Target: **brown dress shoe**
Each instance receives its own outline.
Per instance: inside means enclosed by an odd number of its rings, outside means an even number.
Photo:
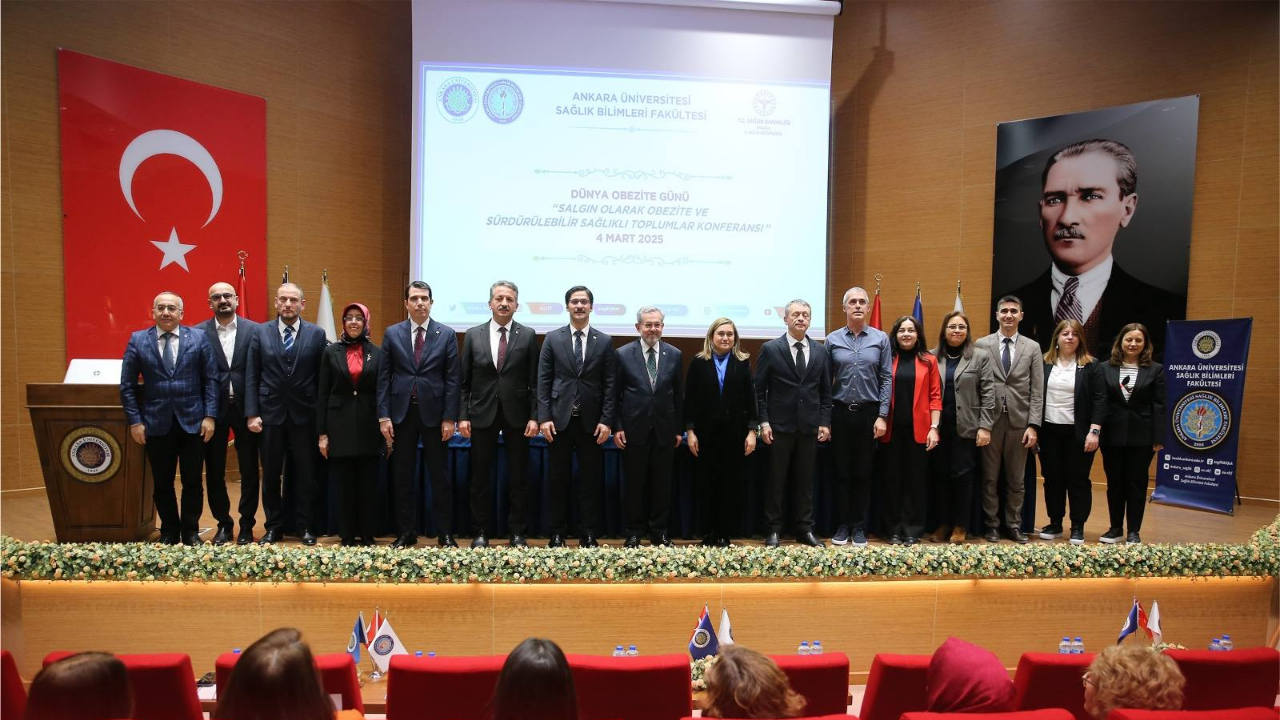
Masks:
[[[939,526],[929,537],[930,541],[934,543],[945,543],[949,533],[949,528],[946,526]]]
[[[965,542],[967,535],[965,528],[958,526],[952,529],[950,536],[950,543],[955,544],[961,544]]]

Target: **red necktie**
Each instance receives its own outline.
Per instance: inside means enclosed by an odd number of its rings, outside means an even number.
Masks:
[[[417,328],[414,346],[415,367],[421,364],[422,353],[425,343],[425,329],[421,326]]]
[[[496,366],[496,370],[500,373],[503,367],[507,350],[507,328],[501,326],[498,330],[499,334],[499,339]]]

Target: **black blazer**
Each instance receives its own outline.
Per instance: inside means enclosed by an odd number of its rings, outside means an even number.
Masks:
[[[616,354],[610,336],[592,327],[586,337],[585,360],[580,375],[576,369],[573,356],[573,339],[571,326],[565,326],[548,332],[540,350],[538,380],[538,421],[542,422],[553,421],[557,432],[562,431],[570,421],[575,397],[578,401],[581,419],[588,432],[593,432],[596,424],[603,424],[612,428],[615,414],[616,396],[614,386],[616,371]]]
[[[768,422],[774,431],[813,433],[820,426],[830,427],[832,406],[831,391],[831,373],[829,355],[825,347],[808,338],[808,356],[804,378],[799,377],[791,352],[792,337],[788,334],[765,343],[762,347],[756,369],[755,382],[759,419],[762,424]]]
[[[379,371],[383,356],[380,347],[367,340],[363,343],[364,365],[358,382],[353,385],[347,363],[347,346],[336,342],[325,349],[320,366],[316,410],[317,434],[329,436],[329,457],[377,456],[386,445],[380,431],[377,409],[377,388]]]
[[[661,340],[658,347],[658,372],[656,381],[651,387],[642,340],[636,340],[617,350],[617,373],[618,413],[616,431],[624,431],[631,434],[627,439],[627,445],[643,442],[651,429],[659,439],[666,438],[668,442],[683,431],[682,417],[684,387],[681,350]]]
[[[235,408],[239,408],[239,416],[244,417],[245,393],[245,371],[252,338],[260,324],[242,317],[236,317],[237,331],[231,364],[227,362],[217,331],[217,318],[210,318],[195,327],[205,332],[208,341],[214,352],[218,369],[219,391],[219,401],[216,421],[221,424],[229,422],[234,411],[230,392],[234,390]]]
[[[1140,366],[1131,396],[1127,402],[1119,385],[1120,366],[1105,361],[1101,366],[1106,398],[1106,412],[1101,435],[1101,444],[1105,446],[1150,446],[1163,443],[1166,423],[1166,390],[1162,364],[1153,363],[1148,366]]]
[[[721,392],[713,359],[694,356],[691,360],[686,375],[683,415],[686,429],[705,436],[727,433],[743,439],[747,431],[754,431],[758,424],[756,396],[749,363],[730,355],[727,366],[723,393]]]
[[[1083,446],[1091,424],[1103,425],[1107,409],[1106,393],[1100,363],[1095,359],[1083,367],[1077,366],[1074,375],[1075,388],[1073,398],[1074,427],[1076,439]],[[1044,381],[1046,416],[1047,412],[1048,385],[1053,366],[1046,362],[1044,366]],[[1043,418],[1047,423],[1047,416]]]
[[[324,331],[314,324],[299,319],[293,348],[294,358],[291,366],[286,360],[277,320],[259,324],[254,330],[245,369],[245,417],[261,417],[265,425],[274,426],[286,423],[314,425],[314,416],[320,359],[327,342]]]
[[[507,350],[501,374],[496,369],[490,345],[490,320],[467,330],[461,357],[461,399],[459,420],[470,421],[475,427],[486,428],[495,423],[500,403],[506,425],[522,428],[528,421],[537,419],[537,381],[539,348],[534,330],[512,320],[508,336]]]
[[[405,422],[416,394],[420,422],[426,427],[437,426],[458,418],[460,399],[459,389],[460,381],[457,340],[453,329],[429,318],[425,328],[424,345],[420,362],[415,364],[413,346],[413,324],[409,319],[388,327],[384,334],[382,348],[384,359],[380,367],[378,391],[379,415],[397,424]]]

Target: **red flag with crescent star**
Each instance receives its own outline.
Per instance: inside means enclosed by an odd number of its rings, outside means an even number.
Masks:
[[[121,358],[130,332],[152,325],[151,307],[158,292],[172,291],[184,298],[184,325],[194,325],[212,316],[208,303],[208,287],[219,281],[240,288],[241,252],[245,253],[246,284],[255,298],[239,314],[257,320],[265,319],[266,253],[266,99],[60,49],[58,55],[67,358]]]

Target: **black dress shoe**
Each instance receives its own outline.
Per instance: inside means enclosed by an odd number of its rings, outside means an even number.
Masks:
[[[1025,544],[1028,542],[1028,538],[1019,528],[1011,528],[1008,532],[1009,539],[1019,544]]]
[[[217,545],[227,544],[231,541],[233,536],[231,527],[219,527],[215,535],[212,539],[212,544]]]
[[[716,546],[719,547],[726,548],[730,546],[731,542],[730,538],[726,536],[722,536],[717,539]]]
[[[1000,534],[996,528],[989,528],[985,533],[983,537],[987,542],[996,543],[1000,542]]]
[[[700,544],[704,547],[715,547],[719,545],[719,538],[715,536],[710,535],[705,537]]]
[[[304,529],[300,536],[301,541],[304,545],[313,546],[317,543],[317,536],[309,529]]]
[[[599,545],[593,534],[584,534],[580,540],[579,545],[580,548],[597,548]]]
[[[528,547],[525,536],[520,534],[513,534],[510,538],[510,547]]]
[[[204,544],[200,538],[198,532],[183,532],[181,538],[182,544],[192,546],[200,545]]]
[[[667,534],[664,533],[651,537],[651,544],[654,546],[665,546],[669,547],[674,545]]]
[[[438,536],[438,545],[441,547],[448,547],[455,548],[459,546],[451,534],[446,533]]]
[[[798,536],[797,540],[800,544],[815,547],[825,547],[825,543],[812,532],[808,532]]]
[[[259,542],[262,544],[273,544],[282,540],[282,533],[278,530],[267,530]]]
[[[547,547],[552,548],[561,548],[566,547],[565,537],[557,532],[551,536]]]
[[[237,545],[246,545],[254,543],[254,538],[252,530],[246,530],[242,529],[238,535],[236,541]]]
[[[765,547],[780,547],[780,541],[779,534],[775,532],[770,532],[765,539]]]
[[[401,533],[393,543],[392,546],[396,548],[404,548],[416,545],[418,541],[416,533],[411,532]]]
[[[897,534],[892,534],[887,542],[891,545],[903,545],[903,540],[901,536]]]
[[[361,543],[357,540],[353,538],[349,539],[348,538],[344,538],[340,540],[340,545],[344,547],[358,547]]]
[[[639,536],[634,534],[627,537],[624,543],[624,548],[637,548],[641,546],[641,542]]]
[[[360,546],[374,546],[377,544],[375,538],[371,537],[365,537],[360,540]]]
[[[163,531],[157,541],[158,542],[165,545],[178,545],[181,541],[181,537],[179,533],[165,533]]]
[[[911,546],[916,545],[918,541],[917,537],[911,536],[906,536],[902,541],[904,545]]]
[[[480,533],[474,537],[470,544],[470,548],[485,548],[489,547],[488,541],[484,534]]]

